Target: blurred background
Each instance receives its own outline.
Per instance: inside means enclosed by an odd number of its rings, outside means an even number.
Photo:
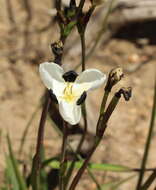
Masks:
[[[154,84],[154,79],[156,64],[156,0],[114,0],[109,16],[106,23],[106,15],[110,6],[111,1],[107,0],[96,8],[88,25],[86,36],[87,59],[86,64],[86,68],[96,68],[102,71],[108,75],[109,71],[118,66],[123,67],[125,76],[121,82],[113,89],[112,94],[119,88],[125,86],[130,86],[134,89],[132,99],[128,102],[121,100],[111,119],[103,141],[91,160],[97,163],[109,163],[127,165],[134,168],[140,166],[149,125],[153,100]],[[36,142],[37,132],[41,111],[40,103],[45,89],[39,77],[38,68],[39,64],[43,62],[53,60],[53,55],[51,51],[50,44],[59,39],[59,29],[55,17],[56,13],[54,0],[1,0],[0,5],[0,113],[0,183],[3,182],[5,163],[5,153],[7,152],[6,141],[6,133],[9,133],[14,151],[27,164],[34,153]],[[81,57],[81,49],[80,40],[75,28],[66,41],[63,59],[63,66],[65,70],[69,70],[73,69],[80,63]],[[87,106],[89,129],[89,134],[94,135],[101,101],[103,94],[103,88],[89,94],[87,98]],[[53,128],[49,120],[46,122],[45,143],[46,156],[54,156],[59,153],[61,145],[61,139]],[[109,182],[111,180],[119,180],[129,175],[109,172],[96,172],[98,177],[99,183]],[[148,167],[156,167],[156,151],[155,147],[156,137],[154,132],[152,144],[148,161]],[[96,189],[94,184],[85,173],[83,178],[77,189]],[[22,136],[25,129],[30,124],[27,137],[24,146],[20,155],[18,153]],[[122,185],[119,189],[123,190],[135,188],[136,177],[130,182]],[[79,138],[79,134],[73,134],[72,144]],[[88,9],[90,1],[86,1],[84,11]],[[63,5],[68,6],[69,0],[63,0]],[[94,48],[96,41],[98,45]],[[76,71],[80,72],[80,68]]]

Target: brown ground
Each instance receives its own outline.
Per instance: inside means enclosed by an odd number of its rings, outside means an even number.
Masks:
[[[58,28],[54,23],[47,31],[38,33],[33,31],[43,27],[49,22],[50,17],[46,12],[47,8],[51,6],[48,0],[38,3],[34,0],[32,2],[33,15],[29,29],[31,33],[26,41],[27,36],[24,37],[23,32],[25,32],[25,22],[27,14],[22,4],[16,1],[12,4],[15,18],[15,24],[9,20],[5,1],[0,2],[1,11],[0,14],[0,45],[1,49],[0,56],[1,60],[0,71],[0,126],[1,132],[0,167],[1,177],[3,174],[5,165],[4,158],[4,154],[7,150],[5,137],[7,132],[10,134],[14,151],[18,151],[22,134],[34,111],[38,108],[40,100],[44,92],[44,87],[39,77],[38,70],[39,63],[51,59],[51,52],[49,47],[50,43],[56,40]],[[92,58],[87,61],[87,67],[90,68],[94,67],[108,74],[111,69],[120,65],[125,69],[125,77],[115,89],[124,86],[132,86],[133,90],[133,96],[130,102],[121,101],[111,119],[104,139],[92,159],[94,162],[101,163],[100,162],[127,165],[131,167],[139,167],[148,130],[152,105],[154,78],[156,64],[154,59],[148,60],[148,57],[155,54],[156,50],[156,45],[149,45],[148,43],[141,49],[137,48],[135,44],[123,39],[112,39],[105,48],[102,44],[98,49]],[[88,95],[87,104],[89,108],[88,114],[89,116],[89,130],[93,133],[95,126],[99,107],[103,93],[103,88],[102,88]],[[25,156],[27,163],[30,154],[34,154],[34,147],[36,143],[36,138],[41,109],[39,109],[31,125],[25,146],[21,157]],[[59,152],[61,144],[61,140],[55,131],[51,126],[50,122],[47,122],[45,142],[45,146],[49,155],[54,155]],[[71,48],[65,56],[64,61],[64,66],[67,70],[74,67],[75,64],[78,64],[80,59],[79,50]],[[112,179],[123,179],[130,174],[125,174],[96,172],[96,173],[101,184],[109,181]],[[154,143],[156,139],[155,131],[151,147],[148,164],[149,167],[156,167],[156,155]],[[83,179],[77,189],[95,189],[95,186],[85,174]],[[124,190],[134,190],[136,178],[130,182],[125,184],[119,189]],[[141,64],[142,60],[147,60],[138,70],[133,71],[137,64]],[[114,88],[112,95],[115,91]]]

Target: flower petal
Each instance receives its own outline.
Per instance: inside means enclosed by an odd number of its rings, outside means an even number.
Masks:
[[[59,81],[60,82],[64,82],[63,78],[62,77],[62,76],[64,72],[62,68],[56,64],[52,62],[47,62],[40,64],[39,69],[40,75],[43,82],[48,89],[52,89],[53,80]]]
[[[99,87],[103,84],[106,79],[106,75],[104,74],[100,71],[96,69],[88,69],[86,70],[79,75],[75,81],[74,87],[73,90],[74,91],[78,94],[82,94],[85,91],[91,90],[95,89]]]
[[[68,103],[68,102],[62,100],[59,104],[59,111],[63,119],[72,125],[74,125],[78,123],[79,123],[81,116],[81,106],[76,105],[76,102],[72,103]]]
[[[100,71],[96,69],[87,69],[78,76],[75,82],[80,84],[83,83],[88,83],[89,86],[90,84],[90,89],[94,89],[97,88],[103,84],[106,78],[106,75],[104,74]]]
[[[59,66],[56,64],[52,62],[46,62],[41,64],[40,63],[39,69],[40,75],[42,80],[44,84],[48,89],[52,89],[53,93],[57,96],[61,94],[62,94],[63,90],[65,87],[64,81],[65,82],[62,76],[64,73],[63,69]]]

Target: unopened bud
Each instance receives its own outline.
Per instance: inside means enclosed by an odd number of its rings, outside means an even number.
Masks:
[[[122,94],[123,96],[126,101],[129,101],[130,97],[131,99],[132,93],[132,88],[130,87],[126,87],[128,88],[124,87],[122,88],[116,93],[116,97],[119,97],[120,98]]]
[[[61,63],[63,52],[63,43],[61,40],[57,42],[51,44],[51,48],[55,58],[54,61],[56,63],[59,65],[61,65]]]
[[[51,46],[53,52],[55,56],[59,56],[60,55],[63,53],[63,45],[62,41],[57,41],[59,42],[52,43]]]
[[[123,77],[124,76],[122,68],[118,67],[119,68],[116,68],[110,71],[108,78],[107,84],[106,85],[105,90],[110,92],[113,86],[119,82]]]

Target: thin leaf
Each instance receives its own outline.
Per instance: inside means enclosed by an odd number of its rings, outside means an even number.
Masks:
[[[115,181],[116,182],[112,181],[114,182],[110,182],[101,186],[101,189],[104,190],[114,190],[118,189],[118,187],[132,179],[137,175],[132,175],[134,176],[131,176],[117,182]]]
[[[40,103],[32,114],[29,120],[24,129],[20,143],[19,154],[20,156],[22,153],[22,152],[26,139],[29,129],[36,115],[39,110],[39,109],[41,106],[41,105]]]
[[[128,167],[120,165],[108,164],[103,164],[89,163],[88,168],[92,170],[110,171],[115,172],[128,172],[132,170]],[[57,169],[59,169],[60,165],[60,162],[56,160],[55,161],[52,157],[52,159],[46,160],[43,164],[45,167],[45,163],[51,167]],[[79,169],[82,166],[83,162],[81,161],[76,161],[75,164],[75,169]],[[69,168],[72,162],[68,161],[67,163],[67,167]]]
[[[155,78],[155,82],[154,91],[153,102],[153,106],[151,115],[151,119],[147,138],[146,141],[146,143],[143,157],[141,165],[141,170],[137,184],[136,190],[140,190],[142,183],[144,175],[144,173],[147,161],[148,156],[151,143],[153,131],[154,130],[154,126],[156,115],[156,75]]]
[[[10,157],[7,156],[6,158],[6,162],[5,177],[5,184],[9,186],[11,186],[14,188],[12,189],[20,190],[19,187],[19,185],[16,177],[12,163]]]
[[[25,190],[27,189],[26,186],[25,182],[19,171],[17,161],[14,156],[11,145],[10,139],[8,135],[7,136],[7,141],[9,153],[11,163],[13,168],[14,174],[16,177],[17,183],[18,181],[19,189],[21,190]]]
[[[41,190],[47,190],[48,188],[47,177],[47,173],[43,167],[40,173],[40,181],[39,179],[40,185],[39,186]],[[42,147],[41,156],[41,160],[45,160],[45,151],[44,147]]]

